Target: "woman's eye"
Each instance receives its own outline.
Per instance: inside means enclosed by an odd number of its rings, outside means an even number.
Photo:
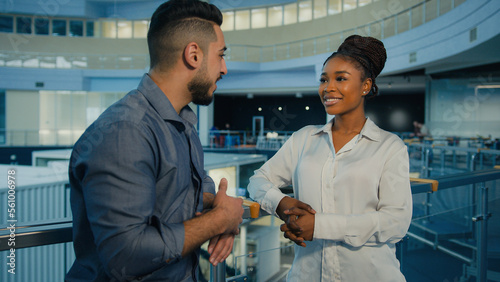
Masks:
[[[336,80],[339,81],[343,81],[346,79],[343,77],[337,77]]]
[[[319,83],[325,83],[326,81],[326,79],[322,78],[321,77],[319,81],[321,82]]]

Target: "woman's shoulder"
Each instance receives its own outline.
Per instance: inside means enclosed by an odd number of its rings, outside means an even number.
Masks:
[[[379,128],[380,132],[381,141],[385,144],[392,145],[390,146],[395,146],[401,148],[405,146],[405,144],[403,140],[397,135],[394,133],[387,131],[383,129]]]

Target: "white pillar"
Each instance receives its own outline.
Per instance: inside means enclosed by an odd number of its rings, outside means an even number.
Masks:
[[[202,146],[209,146],[210,142],[210,138],[209,134],[212,127],[214,123],[214,103],[209,104],[211,105],[205,106],[197,106],[196,113],[197,111],[198,119],[198,132],[201,142]]]

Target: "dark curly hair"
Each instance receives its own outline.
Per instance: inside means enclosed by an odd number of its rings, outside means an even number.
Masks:
[[[332,53],[324,62],[323,66],[332,58],[339,56],[341,56],[348,60],[352,61],[362,73],[362,81],[370,77],[372,81],[372,88],[366,97],[373,97],[378,95],[378,88],[375,82],[375,79],[380,73],[384,67],[387,57],[386,50],[383,43],[378,39],[371,37],[365,37],[358,35],[351,35],[345,39],[336,52]]]

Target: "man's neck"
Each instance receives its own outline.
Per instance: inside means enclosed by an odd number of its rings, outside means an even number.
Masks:
[[[178,114],[179,114],[182,109],[191,102],[191,97],[188,90],[187,91],[187,86],[189,79],[187,76],[182,74],[182,72],[178,72],[171,70],[164,72],[155,68],[150,70],[148,74],[155,83],[162,91],[169,100],[172,105]]]

